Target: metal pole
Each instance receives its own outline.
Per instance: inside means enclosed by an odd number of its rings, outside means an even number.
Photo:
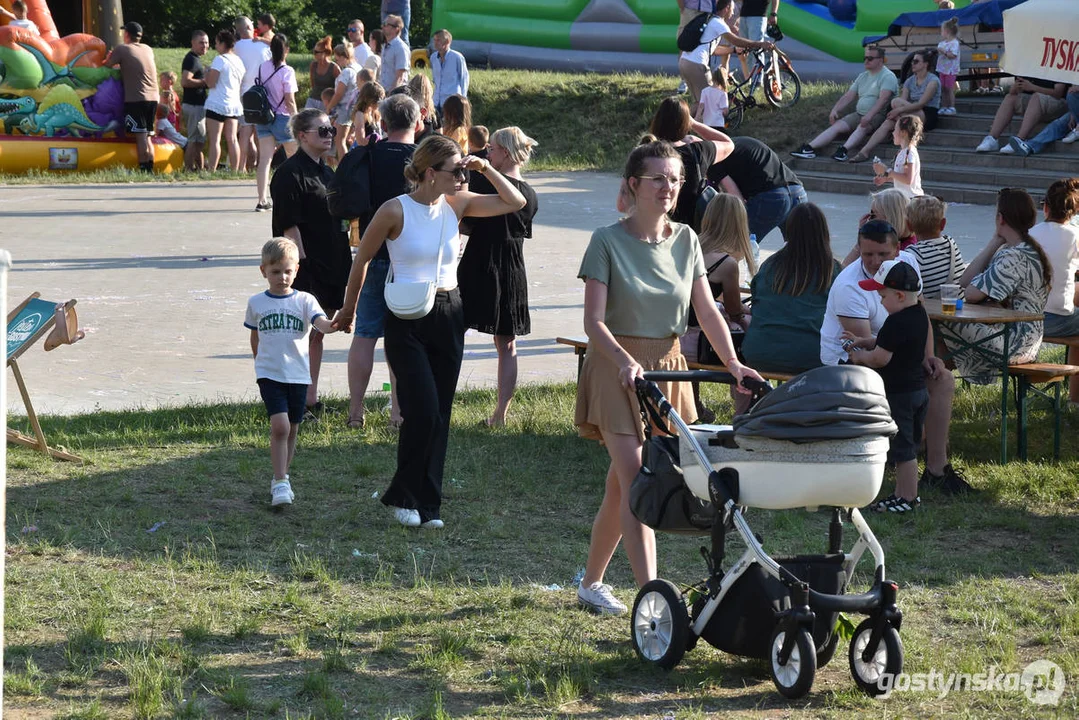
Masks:
[[[0,375],[0,417],[6,430],[7,390],[7,373],[6,369],[7,351],[7,278],[11,263],[11,254],[7,251],[0,248],[0,315],[4,320],[4,328],[0,341],[2,340],[5,370]],[[4,625],[4,601],[6,588],[4,581],[6,570],[5,558],[6,553],[6,431],[0,438],[0,450],[2,454],[0,461],[0,634]],[[3,648],[6,643],[0,642],[0,668],[3,664]],[[3,697],[3,677],[0,673],[0,697]]]

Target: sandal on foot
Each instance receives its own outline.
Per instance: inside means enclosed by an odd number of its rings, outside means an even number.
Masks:
[[[852,163],[854,164],[866,162],[870,159],[868,156],[860,152],[849,159],[847,163]]]
[[[357,417],[352,417],[350,416],[346,424],[347,427],[351,429],[359,429],[361,430],[365,428],[365,415],[361,415]]]

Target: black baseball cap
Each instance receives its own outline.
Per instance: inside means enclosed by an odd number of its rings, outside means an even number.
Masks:
[[[126,31],[131,37],[141,37],[143,33],[143,27],[137,22],[131,21],[123,25],[122,29]]]
[[[915,269],[905,261],[897,259],[885,261],[881,266],[873,278],[859,281],[859,286],[866,290],[879,290],[887,288],[908,292],[921,292],[921,281]]]

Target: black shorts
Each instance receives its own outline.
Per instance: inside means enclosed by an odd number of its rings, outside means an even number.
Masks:
[[[898,433],[891,438],[888,456],[889,461],[897,463],[916,460],[921,440],[928,406],[928,391],[924,389],[903,393],[889,393],[887,397],[892,417],[898,428]]]
[[[228,116],[220,114],[211,110],[207,109],[205,112],[205,118],[217,121],[222,123],[226,120],[232,119],[234,120],[238,120],[240,116]]]
[[[278,414],[287,412],[291,424],[299,424],[304,417],[307,388],[307,384],[285,383],[266,378],[258,378],[257,383],[269,417]]]
[[[156,123],[156,114],[158,105],[157,101],[141,101],[137,102],[124,102],[125,126],[128,132],[135,133],[153,133]]]
[[[928,107],[929,106],[923,108],[923,112],[925,116],[925,121],[923,129],[924,132],[930,132],[938,126],[938,115],[939,111],[938,108]]]

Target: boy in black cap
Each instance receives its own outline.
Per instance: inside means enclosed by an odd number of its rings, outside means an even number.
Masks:
[[[922,284],[914,267],[902,260],[888,260],[883,263],[873,278],[858,281],[861,289],[878,292],[883,306],[889,314],[876,337],[857,338],[845,331],[843,345],[852,363],[877,369],[884,381],[887,398],[898,433],[890,441],[889,459],[896,466],[896,489],[894,494],[869,506],[874,511],[900,514],[913,511],[919,504],[917,455],[928,406],[928,395],[923,365],[929,330],[929,317],[918,299]]]

